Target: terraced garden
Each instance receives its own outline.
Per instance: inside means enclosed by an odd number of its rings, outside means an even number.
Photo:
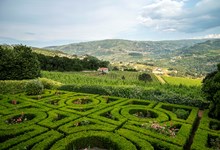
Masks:
[[[0,149],[35,149],[39,150],[56,149],[87,149],[92,148],[122,150],[148,150],[152,149],[163,150],[171,149],[175,150],[182,149],[219,149],[220,141],[220,121],[215,120],[208,117],[208,110],[202,111],[195,107],[186,106],[143,100],[122,98],[89,94],[46,90],[44,94],[35,96],[28,96],[23,94],[11,95],[0,95]]]

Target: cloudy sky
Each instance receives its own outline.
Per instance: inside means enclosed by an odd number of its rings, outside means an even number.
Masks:
[[[118,39],[143,40],[170,40],[194,38],[220,37],[220,4],[219,0],[0,0],[0,44],[3,43],[11,44],[20,43],[32,46],[36,46],[40,47],[52,45],[59,45],[77,42],[117,38]]]

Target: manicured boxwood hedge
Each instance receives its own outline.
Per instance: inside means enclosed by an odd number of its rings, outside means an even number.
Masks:
[[[198,111],[199,109],[195,107],[185,106],[181,105],[177,105],[165,103],[159,103],[155,108],[155,109],[165,113],[169,116],[171,120],[179,121],[185,123],[193,124],[195,120],[197,117]],[[186,110],[190,112],[188,117],[186,118],[188,119],[184,119],[178,118],[176,114],[172,111],[174,109],[182,109]]]
[[[194,138],[194,141],[191,148],[193,149],[191,150],[213,150],[213,148],[208,146],[209,135],[211,135],[219,138],[220,140],[220,134],[214,133],[215,132],[210,132],[206,130],[200,129],[198,129]]]
[[[181,150],[184,148],[180,146],[179,146],[169,143],[166,142],[156,138],[141,134],[137,132],[132,131],[127,129],[122,129],[124,128],[117,130],[117,133],[125,137],[133,142],[142,150],[142,149],[145,150],[152,149],[153,146],[153,149],[170,150]],[[142,141],[143,140],[146,142],[142,143]],[[151,145],[148,144],[150,143]]]
[[[220,121],[215,119],[213,119],[208,116],[209,110],[206,110],[203,112],[203,116],[200,122],[199,128],[210,131],[210,132],[214,132],[220,134]]]
[[[136,147],[129,141],[122,137],[117,134],[109,132],[99,131],[87,131],[89,132],[84,131],[86,132],[81,132],[74,134],[72,134],[61,140],[55,143],[51,149],[51,150],[55,150],[60,149],[58,150],[71,149],[80,149],[88,147],[97,147],[110,149],[119,150],[136,150]]]
[[[169,104],[155,101],[136,99],[131,99],[108,96],[103,96],[90,94],[71,92],[52,90],[45,90],[43,94],[32,96],[28,96],[23,93],[12,95],[0,95],[0,150],[13,149],[75,149],[94,147],[132,150],[159,149],[169,149],[176,150],[183,149],[188,142],[193,127],[197,118],[198,108],[173,104]],[[195,149],[200,149],[211,148],[206,144],[210,136],[218,137],[220,135],[219,130],[219,121],[208,117],[208,110],[205,110],[199,128],[196,133],[192,148]],[[149,128],[144,128],[142,124],[156,122],[164,126],[165,124],[175,126],[179,129],[175,136],[170,136],[163,133],[159,133]],[[189,112],[188,116],[184,119],[178,118],[172,109],[181,109]],[[18,121],[21,117],[25,120]],[[214,125],[215,129],[209,127]],[[23,118],[24,114],[27,120]],[[84,102],[82,100],[90,100]]]
[[[129,121],[122,127],[139,133],[143,133],[141,134],[145,135],[159,139],[166,142],[174,144],[180,146],[184,146],[188,140],[192,129],[192,125],[188,124],[184,124],[180,122],[174,122],[176,121],[168,122],[163,122],[163,124],[173,124],[174,126],[178,125],[182,125],[181,126],[178,132],[175,137],[171,137],[167,135],[161,134],[155,131],[152,131],[141,127],[143,123],[141,123],[134,121]]]

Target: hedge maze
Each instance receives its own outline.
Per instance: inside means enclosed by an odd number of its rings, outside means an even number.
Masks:
[[[20,149],[28,149],[45,150],[50,149],[54,150],[67,149],[76,150],[96,147],[104,149],[125,150],[149,150],[153,149],[162,150],[174,149],[172,150],[185,149],[190,142],[190,138],[198,120],[197,116],[199,109],[194,107],[155,102],[146,100],[129,99],[88,94],[59,91],[51,91],[47,90],[44,94],[35,96],[29,96],[22,94],[12,95],[0,95],[0,149],[4,150],[9,149],[15,150]],[[219,148],[220,142],[220,121],[215,120],[208,117],[208,110],[205,110],[204,113],[194,137],[191,149],[215,149]]]

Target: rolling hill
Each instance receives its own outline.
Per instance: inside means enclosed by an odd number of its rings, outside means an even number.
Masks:
[[[213,71],[215,68],[217,63],[220,62],[220,39],[181,40],[167,41],[134,41],[115,39],[106,40],[76,43],[66,45],[45,47],[45,49],[54,50],[58,50],[70,54],[83,55],[88,54],[99,58],[100,59],[107,60],[113,62],[136,62],[146,64],[152,64],[155,66],[163,67],[178,70],[180,74],[179,75],[185,76],[189,75],[196,76],[203,76],[207,73]]]

